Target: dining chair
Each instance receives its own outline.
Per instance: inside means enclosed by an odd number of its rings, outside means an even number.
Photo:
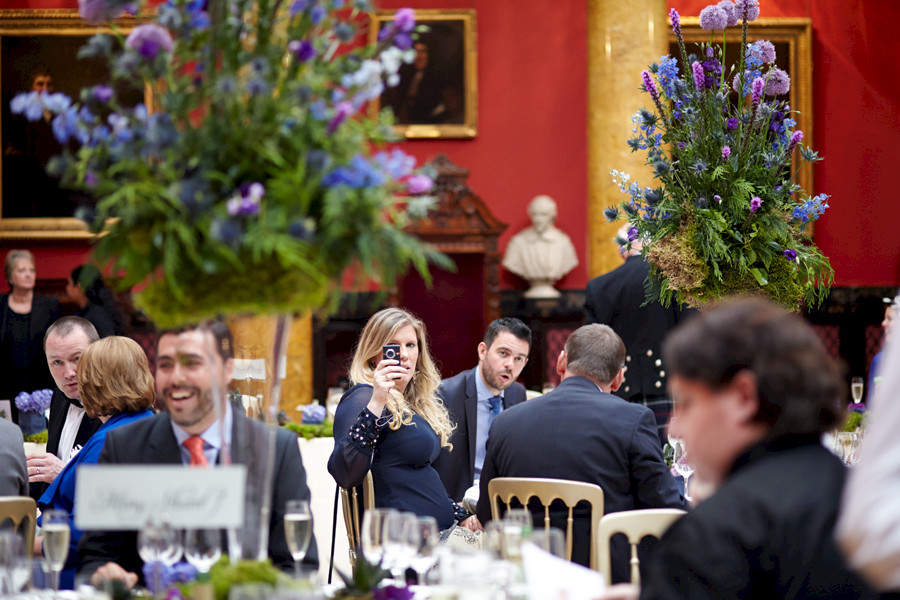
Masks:
[[[604,509],[604,500],[603,491],[598,485],[574,481],[545,478],[532,478],[502,477],[493,479],[489,482],[488,491],[491,502],[492,520],[498,520],[502,518],[500,503],[506,504],[507,509],[514,498],[527,507],[532,498],[537,498],[544,508],[544,527],[547,531],[551,528],[550,515],[550,506],[554,500],[561,500],[568,508],[565,534],[565,559],[572,561],[574,509],[579,502],[587,502],[591,509],[590,522],[591,540],[590,567],[598,571],[595,538]]]
[[[340,491],[344,521],[348,539],[350,564],[354,569],[356,564],[356,554],[361,544],[361,531],[362,515],[364,511],[374,507],[374,486],[371,471],[366,474],[363,485],[349,489],[341,487]]]
[[[27,555],[32,557],[36,525],[37,507],[35,500],[26,496],[1,496],[0,501],[0,524],[7,520],[12,522],[13,528],[17,531],[22,529]]]
[[[680,509],[640,509],[612,513],[602,516],[597,535],[597,546],[594,553],[599,557],[600,570],[604,577],[607,585],[611,585],[611,578],[612,568],[611,563],[610,540],[614,534],[621,533],[627,536],[631,549],[630,567],[631,571],[631,584],[640,585],[638,545],[645,536],[652,536],[658,538],[679,518],[686,512]]]

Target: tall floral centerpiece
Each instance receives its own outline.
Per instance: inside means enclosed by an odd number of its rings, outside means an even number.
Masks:
[[[816,305],[826,297],[834,275],[828,260],[813,243],[806,228],[828,208],[826,193],[811,197],[794,181],[801,164],[820,160],[816,153],[804,145],[786,98],[791,83],[788,74],[775,66],[775,45],[764,40],[747,43],[748,24],[759,17],[758,0],[723,0],[700,11],[700,27],[710,31],[710,42],[700,45],[700,56],[686,53],[678,12],[670,10],[671,23],[678,41],[679,57],[665,56],[641,73],[641,86],[652,102],[650,108],[641,108],[633,117],[633,137],[627,141],[632,150],[645,152],[657,183],[653,186],[642,185],[615,169],[610,174],[627,198],[605,212],[609,220],[627,219],[628,235],[617,241],[626,246],[640,239],[643,255],[651,265],[650,296],[668,305],[672,300],[698,306],[736,294],[762,295],[795,310],[802,300]],[[738,64],[725,65],[725,28],[743,28]],[[714,43],[717,30],[722,32],[722,44]]]
[[[134,300],[161,326],[223,314],[278,313],[274,364],[284,356],[290,313],[335,308],[346,274],[376,279],[386,289],[413,264],[427,279],[427,263],[448,259],[403,230],[410,220],[427,212],[432,179],[415,171],[415,159],[385,145],[392,140],[392,114],[386,110],[369,119],[363,109],[388,86],[397,84],[400,64],[414,60],[415,13],[405,8],[372,46],[365,43],[369,0],[167,0],[143,14],[140,0],[80,0],[80,15],[92,24],[110,23],[111,32],[94,35],[78,54],[107,59],[112,81],[83,90],[76,100],[60,94],[23,93],[12,101],[12,111],[34,120],[51,111],[55,136],[69,150],[50,164],[65,186],[85,192],[97,202],[81,209],[80,215],[97,235],[94,260],[111,267],[126,287],[142,285]],[[241,463],[250,464],[244,527],[229,540],[235,554],[251,558],[265,557],[275,445],[274,429],[255,437],[252,427],[240,452]],[[264,418],[274,425],[281,380],[276,374]],[[124,35],[114,21],[125,10],[136,13],[140,24]],[[147,90],[148,101],[129,105],[122,90]]]

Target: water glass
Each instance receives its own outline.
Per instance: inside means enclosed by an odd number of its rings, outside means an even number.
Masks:
[[[0,592],[3,596],[15,594],[24,591],[28,585],[31,574],[31,564],[30,553],[26,551],[24,539],[17,531],[0,531]]]
[[[440,532],[436,520],[432,517],[417,517],[412,540],[416,543],[416,553],[411,562],[411,566],[416,572],[418,585],[424,585],[427,573],[435,564],[438,557],[436,550],[439,543]]]
[[[405,570],[410,564],[411,560],[415,554],[418,547],[417,530],[417,517],[414,513],[393,511],[385,517],[383,533],[383,549],[386,566],[390,569],[395,580],[400,584],[405,584],[404,577]]]
[[[205,579],[211,568],[222,556],[222,537],[219,529],[186,529],[184,536],[184,555],[187,561],[196,568],[201,575],[201,579]]]
[[[384,525],[387,515],[398,512],[394,509],[376,508],[371,508],[365,511],[362,525],[361,536],[361,540],[362,551],[367,561],[371,563],[380,563],[384,555]]]
[[[305,557],[310,543],[312,531],[312,518],[308,500],[291,500],[287,502],[284,520],[285,533],[288,546],[295,564],[295,577],[299,579],[301,574],[301,562]]]

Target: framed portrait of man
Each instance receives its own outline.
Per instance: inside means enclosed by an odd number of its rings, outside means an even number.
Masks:
[[[408,138],[473,138],[477,132],[477,63],[475,21],[475,11],[471,9],[454,10],[416,10],[416,23],[425,26],[427,30],[419,32],[413,42],[413,62],[400,67],[398,85],[387,87],[373,108],[390,107],[394,113],[397,132]],[[380,11],[373,16],[373,25],[370,29],[370,39],[374,41],[380,31],[393,21],[396,11]]]
[[[9,102],[22,92],[62,92],[77,102],[82,88],[94,85],[110,83],[109,67],[103,58],[78,59],[78,51],[98,29],[83,22],[75,10],[0,10],[0,238],[77,238],[90,236],[86,226],[73,216],[78,206],[91,206],[94,200],[89,195],[61,188],[58,179],[47,173],[48,162],[65,150],[53,134],[52,115],[48,111],[36,122],[12,113]],[[146,91],[142,89],[124,90],[124,104],[133,106],[146,100]],[[138,22],[132,19],[119,22],[119,33],[126,33]]]

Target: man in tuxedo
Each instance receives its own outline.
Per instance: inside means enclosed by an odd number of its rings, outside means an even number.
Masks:
[[[453,449],[444,448],[434,465],[448,493],[454,501],[460,502],[468,489],[479,479],[485,455],[485,444],[493,419],[506,408],[521,403],[526,399],[524,387],[515,381],[527,363],[531,340],[531,329],[517,318],[500,318],[491,323],[477,349],[479,359],[478,366],[442,381],[438,393],[449,412],[451,421],[456,427],[450,439]]]
[[[79,398],[76,373],[77,363],[84,350],[100,337],[92,323],[80,317],[68,316],[57,320],[46,331],[43,343],[50,372],[56,385],[51,401],[46,453],[32,454],[27,460],[31,496],[37,501],[68,461],[87,441],[100,426],[102,421],[86,416]]]
[[[637,239],[619,248],[625,264],[590,281],[586,288],[585,322],[607,324],[623,339],[626,349],[624,381],[615,394],[629,401],[649,407],[654,413],[661,446],[666,444],[667,439],[666,428],[671,412],[672,402],[667,393],[666,371],[661,356],[662,341],[671,329],[697,312],[673,302],[668,308],[656,300],[645,304],[646,294],[645,287],[649,277],[650,265],[641,255],[641,242]],[[628,238],[628,225],[618,232],[623,240]]]
[[[482,524],[492,519],[488,490],[490,481],[497,477],[553,478],[598,484],[604,491],[604,513],[651,508],[684,508],[684,501],[662,457],[652,410],[627,402],[612,394],[621,384],[624,377],[625,347],[618,335],[607,325],[592,324],[581,327],[571,334],[558,358],[557,370],[562,380],[559,386],[549,393],[501,413],[494,422],[487,444],[487,452],[481,476],[477,515]],[[573,550],[573,560],[584,565],[589,565],[590,549],[589,513],[576,510]],[[613,540],[613,581],[625,581],[628,572],[627,551]],[[565,529],[565,512],[551,507],[551,523]],[[544,527],[542,510],[535,526]]]
[[[223,392],[231,381],[234,367],[232,336],[226,324],[216,321],[181,329],[162,332],[158,340],[156,364],[156,381],[157,395],[167,409],[164,413],[109,432],[99,462],[118,464],[181,464],[199,469],[221,461],[220,448],[226,446],[231,448],[232,462],[259,468],[249,457],[255,444],[271,432],[266,425],[248,418],[223,397],[222,406],[214,407],[212,389],[214,384]],[[294,564],[285,539],[284,517],[287,500],[311,499],[296,437],[288,430],[276,428],[275,456],[269,458],[275,466],[272,487],[268,553],[273,563],[284,570],[292,569]],[[137,552],[137,536],[135,531],[87,532],[83,535],[78,548],[81,561],[79,577],[89,576],[95,585],[104,580],[122,580],[131,588],[141,577],[143,562]],[[303,563],[317,569],[318,561],[316,541],[314,535]]]

